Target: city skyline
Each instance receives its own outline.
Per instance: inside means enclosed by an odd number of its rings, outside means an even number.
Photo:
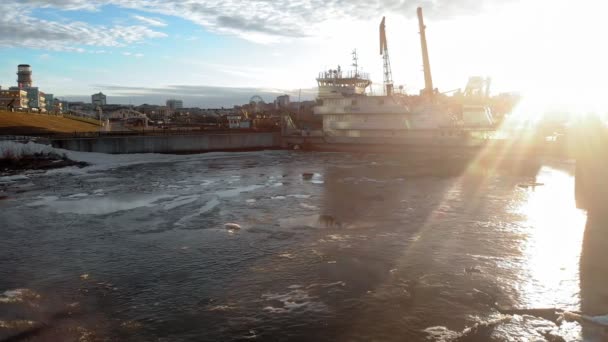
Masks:
[[[442,92],[463,87],[468,77],[476,75],[493,77],[493,92],[514,91],[530,93],[547,102],[563,101],[564,94],[569,94],[572,102],[585,103],[585,97],[602,93],[605,87],[596,75],[608,54],[602,46],[575,69],[563,70],[563,66],[580,60],[580,53],[606,25],[600,17],[604,5],[589,1],[580,2],[576,7],[565,1],[537,1],[533,3],[488,1],[483,3],[438,1],[426,3],[402,2],[395,4],[381,1],[344,3],[340,1],[277,2],[273,3],[227,1],[220,5],[206,1],[165,1],[160,5],[148,0],[113,1],[103,0],[31,1],[6,1],[0,4],[0,25],[5,33],[0,40],[0,85],[6,87],[15,84],[15,66],[22,63],[31,64],[34,70],[34,84],[61,97],[71,100],[82,100],[99,91],[105,92],[111,102],[128,104],[163,103],[167,98],[180,97],[186,106],[215,107],[241,103],[256,94],[268,100],[284,93],[294,96],[302,89],[303,100],[314,97],[315,77],[320,70],[340,65],[345,69],[350,68],[350,51],[356,48],[364,71],[369,72],[375,85],[381,86],[382,62],[377,52],[377,25],[384,14],[387,18],[387,34],[396,85],[404,85],[408,93],[416,94],[423,84],[417,27],[415,21],[415,7],[422,4],[427,20],[430,56],[435,84]],[[581,17],[585,18],[585,26],[578,22]]]

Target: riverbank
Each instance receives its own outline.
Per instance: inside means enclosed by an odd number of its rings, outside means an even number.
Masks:
[[[99,130],[99,126],[89,122],[85,122],[79,119],[77,120],[67,117],[53,115],[29,113],[23,113],[0,111],[0,134],[21,135],[60,133],[87,132],[94,132]]]

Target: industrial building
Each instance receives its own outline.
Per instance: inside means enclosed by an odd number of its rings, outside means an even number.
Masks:
[[[107,103],[107,96],[101,92],[94,94],[91,97],[92,101],[91,101],[94,107],[101,106],[105,106]]]
[[[17,87],[21,89],[25,88],[29,88],[32,87],[32,73],[31,66],[28,64],[20,64],[19,66],[18,64],[18,69],[17,73],[18,77],[17,82],[18,86]]]
[[[166,102],[166,107],[171,111],[175,111],[175,110],[183,108],[183,102],[182,100],[172,99],[168,99]]]

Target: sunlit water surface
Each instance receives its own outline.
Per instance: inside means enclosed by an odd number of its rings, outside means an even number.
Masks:
[[[65,338],[139,340],[390,340],[448,340],[457,330],[498,317],[495,303],[504,308],[560,308],[574,311],[580,308],[579,262],[586,215],[574,206],[572,164],[567,162],[533,163],[495,168],[470,168],[465,174],[441,164],[427,165],[389,156],[274,151],[234,154],[208,154],[122,167],[36,175],[1,183],[2,226],[0,241],[0,339],[29,329],[44,321],[46,326],[31,336],[45,341]],[[572,341],[581,339],[581,327],[570,323],[557,328],[548,321],[538,322],[525,317],[514,317],[496,330],[494,340],[544,340],[538,328],[544,324]],[[544,185],[527,187],[533,181]]]

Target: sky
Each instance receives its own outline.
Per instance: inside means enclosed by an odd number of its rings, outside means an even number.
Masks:
[[[352,49],[358,49],[360,67],[371,74],[375,92],[379,94],[382,81],[382,58],[379,54],[378,25],[385,15],[394,84],[404,86],[408,93],[417,93],[423,86],[422,64],[415,7],[421,6],[424,12],[434,85],[442,92],[464,87],[469,76],[492,77],[492,93],[516,91],[528,95],[544,105],[576,106],[605,104],[608,53],[602,32],[608,32],[608,22],[604,18],[607,8],[603,1],[529,0],[291,0],[1,0],[0,5],[0,86],[7,87],[16,84],[16,64],[26,63],[32,66],[35,85],[60,98],[90,101],[90,94],[101,91],[107,94],[111,103],[162,104],[168,98],[184,99],[184,106],[217,107],[245,103],[254,95],[260,95],[267,103],[285,92],[293,98],[311,99],[316,96],[316,77],[319,71],[340,65],[344,71],[350,69]]]

